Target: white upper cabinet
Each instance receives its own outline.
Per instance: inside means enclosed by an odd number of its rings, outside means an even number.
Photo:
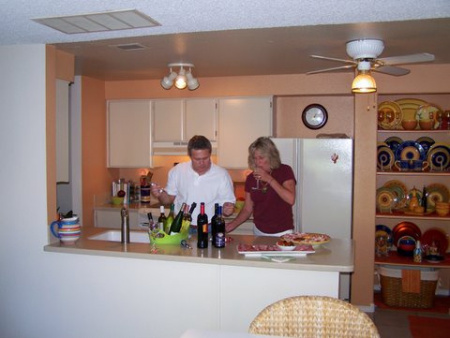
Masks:
[[[157,100],[153,101],[153,111],[154,133],[154,142],[177,142],[182,141],[183,127],[184,100],[180,99],[174,99],[172,100]]]
[[[185,102],[185,140],[187,141],[195,135],[202,135],[209,139],[212,143],[217,140],[217,100],[213,99],[190,99]]]
[[[218,164],[225,168],[234,169],[242,169],[248,167],[248,146],[260,136],[272,136],[273,132],[272,123],[273,119],[272,96],[268,97],[251,97],[229,98],[219,99],[219,109]]]
[[[152,166],[151,145],[151,100],[121,100],[119,101],[109,101],[107,108],[107,167],[114,168],[139,168]]]
[[[203,135],[213,142],[216,140],[217,110],[216,99],[169,99],[165,100],[153,100],[153,107],[154,135],[154,141],[156,148],[160,142],[182,143],[187,143],[192,136],[197,135]]]

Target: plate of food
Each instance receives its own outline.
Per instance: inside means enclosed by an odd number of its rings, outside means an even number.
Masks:
[[[241,243],[237,245],[237,249],[239,254],[243,254],[247,256],[280,256],[287,255],[291,256],[294,255],[301,256],[316,252],[315,251],[311,244],[310,246],[307,244],[297,245],[291,250],[283,250],[277,245],[263,245],[259,244],[260,245],[243,244]]]
[[[292,233],[281,236],[281,240],[292,242],[298,245],[301,244],[308,244],[313,246],[313,248],[329,242],[331,238],[328,235],[319,233],[303,233],[295,232],[293,233]]]

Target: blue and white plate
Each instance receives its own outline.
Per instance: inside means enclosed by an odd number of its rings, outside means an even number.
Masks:
[[[395,159],[398,160],[425,160],[426,158],[426,152],[424,148],[418,142],[414,141],[406,141],[404,142],[398,146],[395,152]]]
[[[403,143],[403,140],[400,138],[396,136],[392,136],[392,137],[387,138],[384,142],[391,148],[394,153],[399,145]]]
[[[427,155],[427,160],[429,163],[432,171],[444,171],[449,170],[450,166],[450,148],[447,144],[439,143],[434,143],[430,148]]]
[[[385,143],[378,143],[377,152],[377,167],[379,170],[386,171],[390,171],[395,161],[395,158],[394,153],[389,146]]]
[[[435,140],[429,137],[425,136],[417,139],[416,142],[418,142],[425,150],[428,154],[428,151],[433,144],[435,144]]]

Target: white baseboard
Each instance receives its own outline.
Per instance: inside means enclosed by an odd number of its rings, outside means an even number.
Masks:
[[[375,307],[374,303],[372,303],[368,306],[363,306],[357,305],[358,308],[362,311],[366,313],[373,313],[375,311]]]

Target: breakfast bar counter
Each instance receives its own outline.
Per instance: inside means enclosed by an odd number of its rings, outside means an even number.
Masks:
[[[179,245],[152,245],[148,243],[135,243],[123,244],[119,242],[88,239],[97,234],[107,232],[119,232],[115,229],[83,228],[81,238],[71,246],[57,242],[47,245],[44,251],[55,252],[135,258],[141,259],[198,263],[221,265],[244,266],[293,270],[300,270],[346,272],[353,272],[353,263],[354,257],[352,240],[338,239],[333,239],[329,242],[315,249],[314,253],[302,256],[295,256],[282,257],[290,259],[281,263],[277,259],[271,260],[267,256],[257,257],[246,256],[238,253],[237,247],[238,243],[257,245],[274,245],[278,239],[274,237],[259,237],[251,235],[228,235],[226,247],[221,249],[214,248],[210,242],[207,249],[197,249],[195,236],[187,241],[192,248],[186,248]],[[146,231],[132,231],[132,233],[138,233],[146,236]]]
[[[286,252],[281,256],[266,256],[252,257],[238,253],[237,246],[241,244],[256,245],[274,245],[278,239],[273,237],[258,237],[250,235],[228,235],[229,239],[225,248],[217,249],[210,244],[207,249],[196,249],[196,237],[186,240],[193,248],[186,248],[179,245],[152,245],[148,243],[130,243],[126,245],[116,241],[88,239],[103,233],[117,230],[93,228],[84,228],[80,239],[74,245],[68,245],[57,242],[45,246],[44,250],[49,253],[58,253],[109,257],[112,265],[118,265],[122,268],[117,273],[132,271],[137,275],[129,276],[130,280],[145,278],[146,292],[153,290],[151,294],[151,303],[148,316],[152,318],[151,337],[178,337],[189,327],[207,330],[246,332],[251,321],[266,306],[282,298],[299,295],[319,295],[339,297],[339,278],[341,273],[350,274],[354,267],[354,245],[352,240],[333,239],[319,247],[312,253],[306,255],[292,256]],[[182,318],[177,318],[175,325],[171,316],[163,313],[166,304],[184,309]],[[148,235],[142,231],[140,241]],[[135,273],[135,267],[139,268],[139,273]]]

